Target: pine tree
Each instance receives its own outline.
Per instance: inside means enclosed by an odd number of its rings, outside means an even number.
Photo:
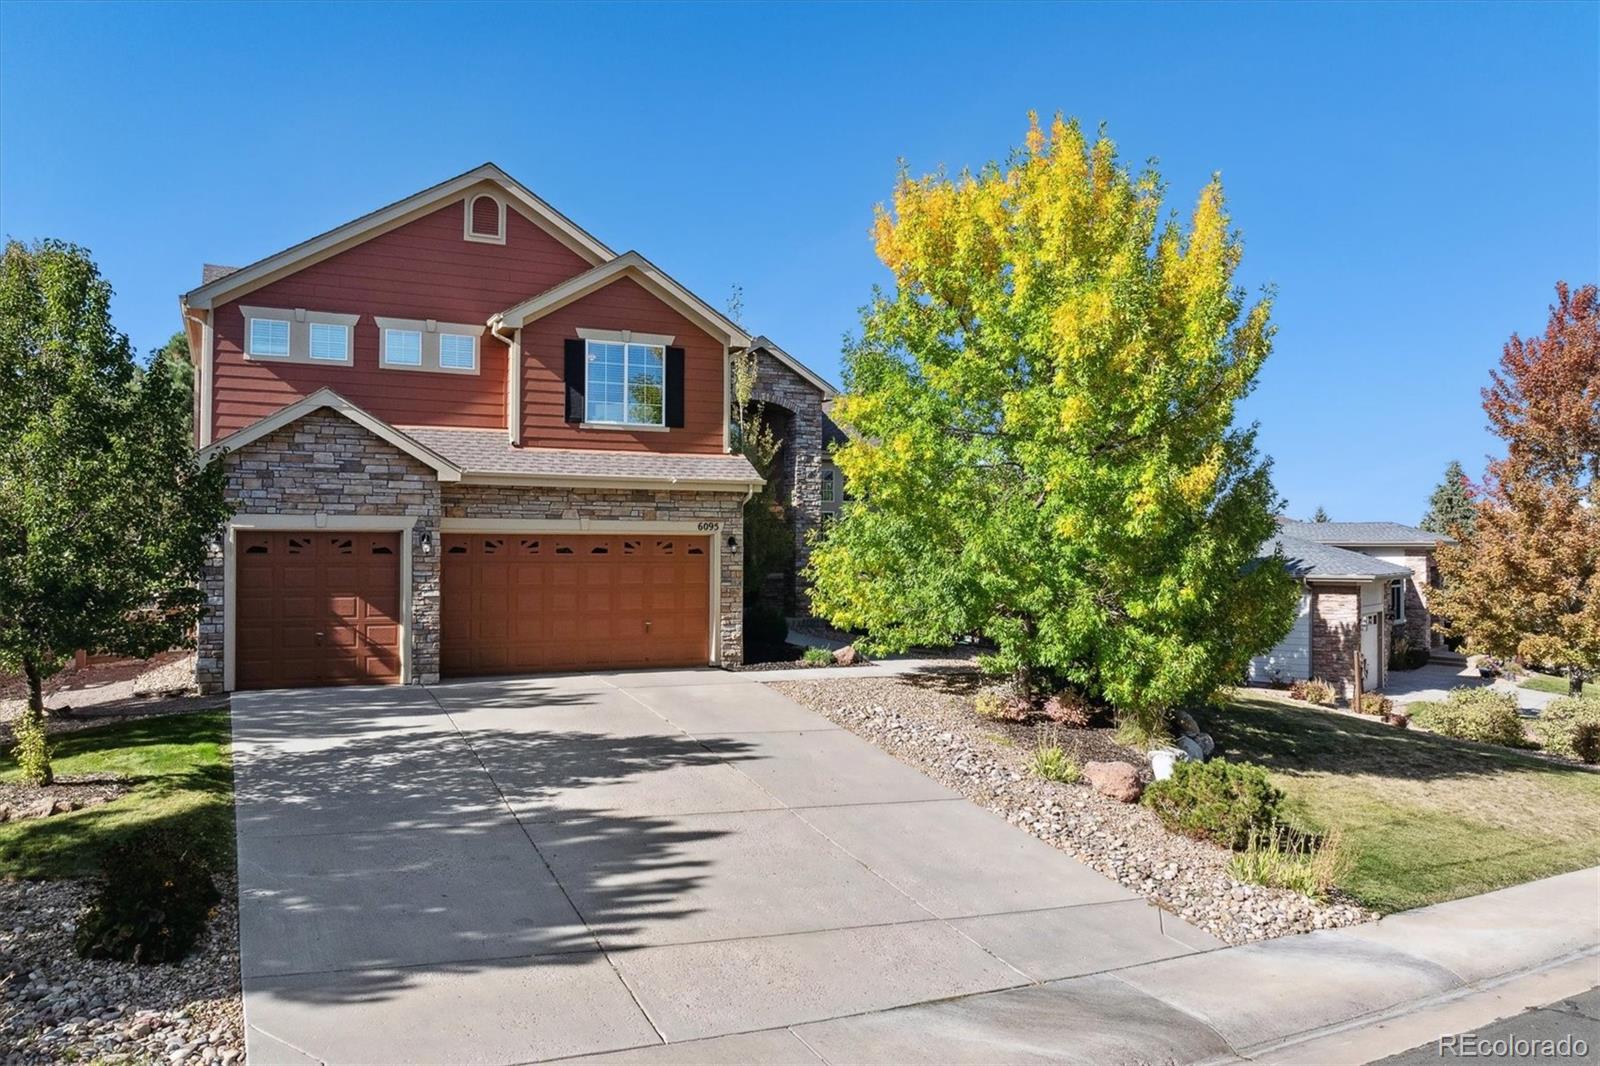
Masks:
[[[1428,511],[1419,526],[1426,531],[1462,539],[1470,538],[1476,515],[1476,509],[1472,488],[1459,461],[1451,461],[1444,473],[1443,479],[1430,495]]]

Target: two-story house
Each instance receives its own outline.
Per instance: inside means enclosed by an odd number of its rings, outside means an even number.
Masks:
[[[197,679],[204,690],[340,683],[426,683],[445,676],[596,668],[738,663],[742,654],[742,505],[763,481],[730,444],[730,352],[759,347],[765,394],[784,394],[790,378],[806,385],[795,438],[820,443],[820,403],[829,386],[772,343],[752,337],[637,252],[616,253],[493,165],[485,165],[243,268],[209,267],[180,304],[196,367],[196,436],[203,460],[223,463],[234,514],[211,557],[204,582],[209,609],[198,631]],[[820,495],[820,459],[801,455],[785,468],[803,501]]]

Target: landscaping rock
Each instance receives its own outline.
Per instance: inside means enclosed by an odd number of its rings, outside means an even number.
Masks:
[[[1224,942],[1238,943],[1371,921],[1378,915],[1342,899],[1318,902],[1291,891],[1244,884],[1229,876],[1231,853],[1215,845],[1179,837],[1165,830],[1149,809],[1104,798],[1091,788],[1045,781],[1029,773],[1028,764],[1040,736],[1037,725],[983,720],[976,716],[972,701],[988,683],[968,665],[953,665],[903,677],[855,677],[771,683],[773,687],[1028,832]],[[1118,745],[1110,728],[1069,729],[1045,726],[1078,761],[1143,761],[1144,755]]]
[[[17,1066],[68,1061],[111,1062],[169,1062],[183,1048],[185,1061],[202,1061],[204,1046],[231,1062],[242,1061],[244,1045],[238,959],[236,893],[232,884],[219,882],[224,898],[212,916],[205,937],[190,956],[177,965],[138,966],[107,960],[80,960],[72,944],[76,919],[94,889],[87,881],[21,881],[0,883],[0,1019],[0,1062]]]
[[[1085,764],[1083,770],[1084,777],[1094,789],[1102,795],[1123,803],[1135,803],[1144,790],[1137,769],[1133,764],[1120,761],[1092,761]]]
[[[852,666],[861,661],[861,657],[853,645],[847,645],[833,651],[833,658],[836,664],[843,666]]]

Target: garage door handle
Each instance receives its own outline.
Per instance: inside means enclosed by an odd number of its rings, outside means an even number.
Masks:
[[[319,631],[314,634],[317,647],[323,645],[324,633]]]
[[[644,621],[644,626],[647,633],[651,631],[652,622],[648,620]]]

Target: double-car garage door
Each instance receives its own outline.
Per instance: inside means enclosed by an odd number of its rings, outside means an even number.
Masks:
[[[441,671],[448,676],[639,666],[702,665],[707,662],[712,602],[709,538],[668,534],[576,535],[491,533],[444,535],[441,582]],[[237,542],[236,687],[243,688],[400,682],[403,633],[400,533],[318,532],[240,532]]]

